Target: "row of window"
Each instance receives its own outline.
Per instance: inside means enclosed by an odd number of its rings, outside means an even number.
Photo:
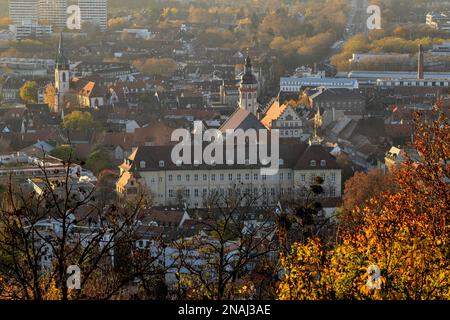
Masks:
[[[249,194],[252,192],[254,196],[262,195],[267,196],[269,195],[273,197],[280,195],[293,195],[293,188],[289,187],[290,188],[280,188],[279,193],[278,193],[276,188],[260,188],[262,189],[254,188],[251,190],[250,188],[240,189],[241,188],[234,189],[212,188],[209,195],[215,194],[216,192],[222,196],[228,196],[236,194],[241,194],[241,192],[245,192],[245,194]],[[191,189],[186,188],[181,190],[168,189],[168,198],[184,197],[191,198]],[[204,198],[208,196],[208,190],[207,188],[200,189],[196,188],[193,191],[193,196],[196,198],[202,197]],[[328,187],[330,197],[336,197],[336,188],[333,186]]]
[[[250,181],[251,175],[250,173],[240,174],[241,173],[234,174],[230,173],[226,175],[224,174],[210,174],[211,181],[225,181],[226,179],[229,181],[235,181],[233,180],[242,181],[243,179],[246,181]],[[208,181],[208,174],[203,174],[201,175],[197,174],[192,175],[194,181],[200,181],[201,178],[204,181]],[[287,176],[283,173],[278,173],[278,179],[283,180],[287,177],[287,181],[292,179],[292,173],[287,173]],[[253,173],[253,180],[259,180],[260,176],[262,181],[267,181],[267,175],[260,175],[257,173]],[[168,174],[168,182],[174,181],[174,177],[172,174]],[[185,177],[185,181],[191,181],[191,175],[186,173]],[[176,176],[176,181],[182,181],[183,176],[180,174]],[[160,176],[159,181],[162,182],[162,178]],[[154,182],[154,180],[151,181]]]
[[[228,181],[234,181],[235,176],[237,181],[243,181],[241,180],[250,181],[251,176],[249,173],[243,174],[238,173],[237,175],[231,173],[227,175],[223,174],[211,174],[211,181],[226,181],[226,177]],[[278,180],[282,181],[286,178],[288,180],[292,180],[292,173],[278,173]],[[203,174],[201,175],[197,174],[192,175],[194,181],[201,181],[200,178],[202,178],[202,181],[208,181],[208,174]],[[336,182],[336,173],[332,172],[330,175],[331,182]],[[184,181],[189,182],[191,181],[191,175],[186,173]],[[253,175],[253,181],[258,181],[260,176],[259,174],[255,173]],[[176,176],[176,181],[183,181],[183,175],[180,174]],[[174,181],[174,177],[172,174],[168,174],[168,181],[170,182]],[[300,181],[305,183],[306,179],[306,175],[302,174],[300,177]],[[261,181],[267,181],[267,175],[261,175]],[[325,173],[321,173],[320,176],[325,180],[326,177]],[[310,174],[310,181],[312,181],[316,175]],[[158,180],[161,184],[163,182],[163,178],[159,176]],[[321,163],[321,166],[325,166],[327,163]],[[154,177],[151,181],[151,183],[155,183]],[[311,166],[315,166],[317,165],[312,163]]]
[[[341,101],[335,102],[337,101],[333,101],[331,102],[319,102],[318,101],[317,106],[321,107],[340,106],[349,106],[347,107],[356,106],[363,106],[364,102],[362,101],[345,101],[339,102]]]

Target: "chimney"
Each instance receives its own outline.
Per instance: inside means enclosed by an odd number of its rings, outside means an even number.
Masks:
[[[418,72],[417,76],[418,80],[423,80],[424,78],[424,57],[423,48],[422,44],[419,44],[418,61]]]

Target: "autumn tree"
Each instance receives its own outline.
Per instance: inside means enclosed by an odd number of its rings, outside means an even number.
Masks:
[[[173,59],[169,58],[160,58],[162,59],[154,58],[143,60],[136,60],[132,63],[138,70],[147,74],[158,77],[167,78],[171,77],[175,72],[177,67],[176,63]]]
[[[366,201],[380,196],[384,192],[396,191],[396,185],[391,172],[383,172],[382,170],[374,169],[366,173],[364,172],[356,172],[345,184],[343,199],[344,200],[343,204],[344,214],[340,217],[349,223],[354,224],[361,218],[352,214],[354,208],[364,206]]]
[[[38,90],[37,83],[34,81],[26,81],[22,87],[20,88],[19,93],[20,98],[26,103],[37,103],[38,99]]]
[[[45,87],[44,96],[44,103],[46,103],[52,111],[53,109],[54,111],[56,100],[56,90],[53,84],[50,84]]]
[[[450,196],[449,173],[450,145],[450,129],[448,120],[442,111],[436,120],[426,120],[418,113],[416,117],[415,140],[414,145],[420,156],[419,160],[407,159],[394,173],[394,181],[397,185],[398,190],[382,193],[367,201],[365,205],[354,209],[361,217],[361,222],[353,228],[343,228],[337,243],[327,243],[318,238],[312,238],[306,244],[298,243],[293,245],[289,254],[281,253],[281,263],[285,271],[285,275],[278,289],[278,298],[283,299],[380,299],[392,300],[405,299],[412,300],[450,299],[450,263],[448,250],[450,238],[449,231]]]

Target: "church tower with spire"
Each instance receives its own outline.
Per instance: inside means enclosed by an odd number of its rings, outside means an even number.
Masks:
[[[64,56],[63,41],[62,34],[60,34],[60,38],[56,60],[55,69],[55,90],[56,94],[55,101],[55,112],[61,112],[63,108],[64,96],[70,89],[69,85],[70,77],[70,68],[68,59]]]
[[[258,95],[258,82],[255,76],[252,71],[252,66],[250,58],[248,54],[246,58],[244,72],[241,79],[239,90],[240,96],[239,103],[239,107],[252,113],[257,117],[258,107],[257,99]]]

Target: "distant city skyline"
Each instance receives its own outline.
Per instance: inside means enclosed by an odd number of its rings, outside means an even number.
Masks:
[[[78,5],[80,9],[81,24],[88,23],[98,25],[103,32],[107,29],[107,0],[75,0],[71,1],[65,0],[10,0],[8,6],[8,13],[14,25],[52,25],[53,31],[60,30],[64,30],[67,26],[67,22],[68,16],[67,9],[69,5]]]

